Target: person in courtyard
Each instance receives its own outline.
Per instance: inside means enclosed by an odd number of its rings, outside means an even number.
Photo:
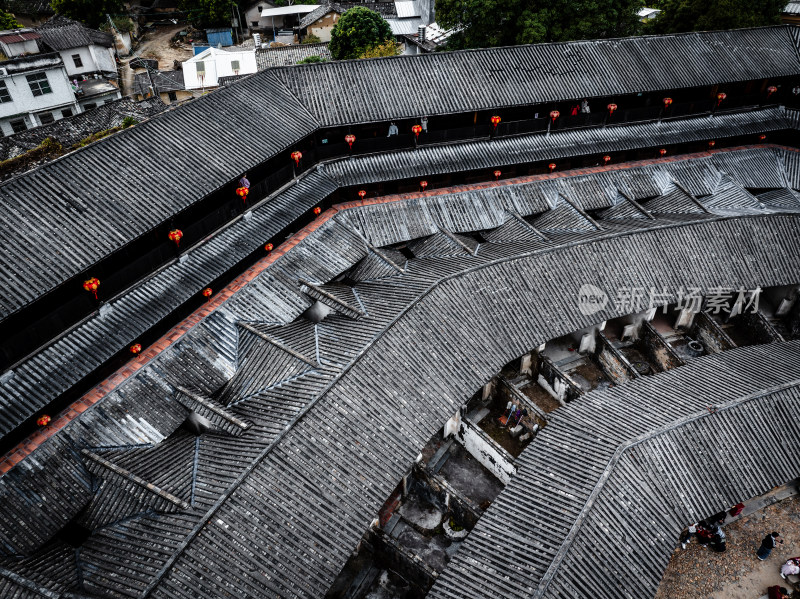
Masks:
[[[782,566],[780,572],[782,578],[785,579],[789,576],[794,575],[800,574],[800,557],[796,557],[788,559]]]
[[[691,541],[693,537],[697,536],[699,524],[695,523],[689,526],[682,534],[679,540],[682,549],[686,549],[687,546]]]
[[[721,553],[726,551],[726,536],[722,528],[717,524],[712,530],[712,540],[710,544],[710,549],[715,552]]]
[[[247,177],[247,173],[245,172],[239,181],[239,186],[245,188],[249,189],[250,185],[250,183]]]
[[[774,585],[767,589],[767,595],[768,599],[790,599],[789,591],[784,587],[778,585]]]
[[[783,543],[778,532],[772,532],[763,539],[759,548],[757,551],[757,558],[763,561],[768,558],[777,543]]]

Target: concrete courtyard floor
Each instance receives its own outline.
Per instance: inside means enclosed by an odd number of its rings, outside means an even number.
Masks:
[[[789,558],[800,556],[800,497],[794,495],[724,526],[727,537],[727,552],[717,553],[695,543],[690,544],[686,550],[677,549],[670,560],[655,599],[756,599],[765,595],[767,587],[776,584],[792,589],[779,575],[780,566]],[[778,545],[767,560],[761,561],[756,558],[755,552],[763,537],[774,530],[780,532],[785,544]]]

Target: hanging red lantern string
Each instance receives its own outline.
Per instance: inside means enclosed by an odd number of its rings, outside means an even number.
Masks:
[[[347,142],[350,150],[352,150],[352,146],[356,139],[356,136],[352,134],[347,134],[345,137],[346,144]]]
[[[499,170],[495,170],[493,173],[494,176],[496,181],[499,180],[499,179],[501,175],[501,171]]]
[[[493,116],[489,119],[493,127],[493,130],[497,131],[496,130],[501,121],[501,117],[499,116]]]
[[[557,166],[556,163],[550,163],[548,166],[549,172],[554,172]]]
[[[299,151],[293,151],[290,156],[293,161],[294,161],[296,166],[299,167],[299,163],[302,158],[302,153]]]
[[[604,155],[603,157],[603,161],[604,165],[606,165],[610,163],[611,159],[610,155]]]
[[[321,214],[322,209],[318,206],[313,208],[313,212],[316,216],[317,215]]]
[[[715,148],[714,147],[716,143],[715,140],[710,140],[709,139],[708,144],[709,149]]]
[[[613,115],[613,113],[617,110],[618,106],[614,103],[611,103],[607,105],[607,108],[609,112],[609,115]]]
[[[203,289],[202,294],[203,296],[208,299],[211,297],[213,292],[211,288],[210,287]]]
[[[767,89],[767,96],[768,98],[779,90],[778,89],[776,86],[769,86]]]
[[[174,242],[178,248],[183,235],[182,231],[179,229],[174,229],[169,232],[168,236],[169,240]]]
[[[366,197],[367,193],[364,189],[358,191],[358,195],[362,200]]]
[[[552,123],[553,125],[558,118],[559,118],[560,114],[559,110],[554,110],[549,113],[549,115]]]
[[[87,291],[92,292],[96,301],[98,299],[97,292],[100,282],[95,276],[83,282],[83,288]]]
[[[759,140],[762,141],[766,141],[767,137],[765,134],[760,134],[759,136]]]
[[[673,99],[670,97],[666,97],[662,99],[665,110],[666,109],[668,109],[671,105],[673,103]]]
[[[428,182],[425,180],[421,180],[420,183],[421,190],[424,192],[428,185]]]
[[[135,356],[136,356],[142,351],[142,347],[141,344],[137,343],[132,345],[131,345],[129,349],[131,353]]]
[[[245,201],[249,193],[249,188],[245,187],[240,187],[236,189],[236,194],[240,197]]]
[[[413,126],[412,127],[412,131],[417,139],[418,139],[419,136],[423,128],[419,125],[415,125]]]
[[[50,416],[45,414],[38,418],[36,422],[38,426],[43,427],[47,426],[51,421],[51,417]]]
[[[272,251],[274,247],[272,243],[266,243],[264,247],[267,252],[271,252]]]
[[[662,157],[666,155],[667,151],[666,149],[662,148],[660,149],[659,150],[659,155]]]
[[[717,94],[717,106],[719,107],[722,102],[727,98],[727,94],[723,92],[721,92]]]

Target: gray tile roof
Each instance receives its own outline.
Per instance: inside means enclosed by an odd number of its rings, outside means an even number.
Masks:
[[[323,4],[313,11],[305,15],[300,21],[299,26],[301,29],[309,26],[330,12],[335,12],[341,15],[349,9],[355,7],[363,7],[378,13],[384,17],[388,17],[396,15],[396,8],[394,2],[382,1],[384,2],[336,2]]]
[[[333,60],[328,47],[329,43],[315,43],[256,50],[256,55],[257,69],[260,71],[271,67],[290,66],[297,64],[299,61],[312,56],[319,56],[327,61]]]
[[[51,49],[57,51],[70,49],[93,45],[97,45],[109,48],[113,48],[113,38],[111,34],[92,29],[77,21],[68,18],[62,15],[57,15],[35,29],[42,37],[42,41]]]
[[[517,459],[518,473],[481,519],[427,596],[436,599],[463,597],[552,598],[653,596],[682,529],[692,522],[710,517],[722,508],[759,495],[798,476],[792,460],[800,448],[800,426],[789,416],[800,404],[800,341],[783,344],[745,347],[697,360],[677,369],[590,394],[562,408]],[[706,408],[711,404],[719,409],[712,415]]]
[[[647,90],[667,90],[797,74],[800,65],[795,41],[788,26],[742,30],[571,42],[364,60],[340,61],[331,64],[285,69],[278,75],[323,126],[359,123],[525,105],[583,97],[624,95]]]
[[[139,73],[134,76],[134,84],[133,93],[136,95],[146,96],[150,93],[151,79],[159,94],[166,92],[181,90],[185,90],[184,75],[182,70],[168,71],[156,71],[151,71],[149,76],[147,72]]]
[[[668,89],[730,81],[776,77],[799,72],[796,48],[787,26],[733,31],[576,42],[357,61],[269,69],[137,127],[73,153],[0,186],[0,206],[27,224],[27,229],[8,227],[4,240],[13,251],[4,256],[0,268],[10,275],[0,278],[0,319],[5,317],[68,280],[236,177],[240,173],[287,148],[321,126],[490,108],[572,97],[629,93],[645,89]],[[147,154],[154,146],[167,158],[154,172],[128,169],[131,160]],[[702,133],[649,124],[640,132],[668,138],[664,132],[673,130],[673,140],[686,141]],[[598,147],[614,148],[616,127],[592,130]],[[111,191],[91,183],[109,177],[119,182]],[[561,69],[563,58],[580,62],[579,69]],[[58,238],[51,235],[51,222],[65,225]],[[748,123],[751,129],[776,127],[773,123]],[[224,160],[209,164],[207,155],[224,156]],[[158,202],[150,199],[155,188],[160,190]],[[30,244],[28,234],[35,236],[40,243]],[[193,172],[198,164],[205,165],[200,173]],[[576,140],[588,134],[573,132]]]
[[[25,221],[26,228],[4,225],[3,240],[12,251],[4,252],[1,269],[16,273],[0,284],[0,318],[11,313],[177,213],[254,165],[285,149],[315,129],[316,121],[273,76],[265,72],[256,79],[252,78],[189,103],[38,168],[33,173],[12,179],[0,186],[0,204],[7,215],[14,213],[15,222]],[[132,164],[150,155],[154,146],[168,161],[156,170],[130,168]],[[112,176],[117,183],[111,188],[96,184]],[[58,236],[51,235],[54,222],[64,225]],[[225,156],[225,162],[208,162],[208,155]],[[43,243],[30,244],[30,236],[34,236]]]

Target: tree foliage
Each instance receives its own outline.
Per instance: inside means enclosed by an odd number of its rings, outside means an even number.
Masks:
[[[644,4],[643,0],[437,0],[436,9],[437,22],[444,27],[459,29],[448,41],[448,49],[457,49],[612,37],[619,37],[635,34],[639,25],[636,13]]]
[[[335,60],[359,58],[368,49],[393,39],[389,25],[378,13],[363,7],[357,6],[344,12],[334,27],[331,33],[330,52]]]
[[[81,22],[92,28],[97,29],[102,23],[107,22],[107,14],[113,15],[124,12],[122,0],[51,0],[51,6],[55,12],[70,18]]]
[[[14,15],[0,8],[0,30],[6,30],[15,29],[21,27],[17,21]]]
[[[763,0],[756,2],[749,0],[662,0],[654,6],[663,12],[646,27],[646,32],[665,33],[729,29],[770,25],[780,23],[780,13],[787,0]]]
[[[326,62],[327,60],[318,55],[312,55],[298,61],[296,64],[309,64]]]
[[[189,18],[194,25],[198,27],[227,26],[231,25],[232,12],[231,10],[232,0],[181,0],[180,5],[183,10],[187,11]]]
[[[380,44],[374,45],[366,49],[358,58],[368,58],[385,57],[396,56],[400,54],[400,49],[397,43],[393,39]]]

